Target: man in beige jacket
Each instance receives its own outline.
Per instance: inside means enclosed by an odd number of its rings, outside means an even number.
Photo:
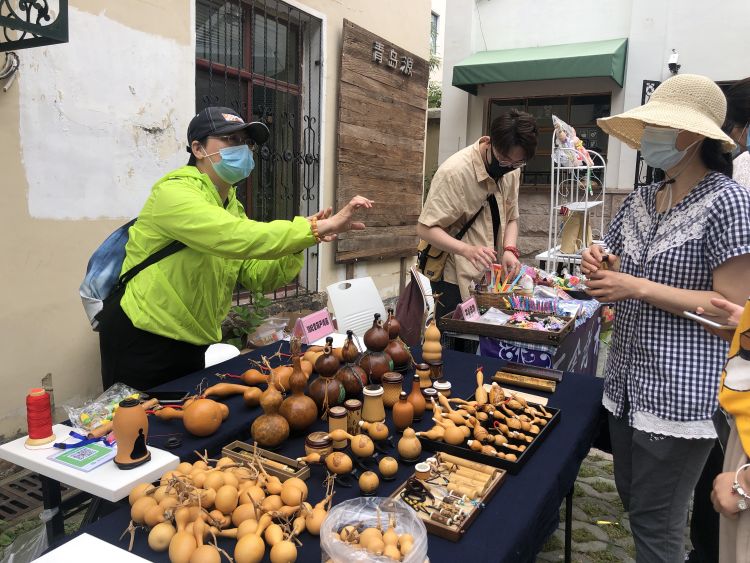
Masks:
[[[513,110],[492,120],[489,136],[483,136],[479,140],[448,158],[438,169],[433,178],[428,195],[417,225],[417,234],[429,244],[450,254],[445,265],[442,280],[432,282],[432,292],[441,294],[436,311],[438,317],[453,310],[461,302],[468,299],[471,282],[479,280],[492,263],[502,263],[505,275],[515,274],[520,270],[519,253],[517,246],[518,228],[518,194],[522,167],[534,156],[537,144],[537,127],[534,118],[528,113]],[[460,241],[455,236],[478,212],[476,218]],[[499,216],[493,229],[492,198],[496,201]]]

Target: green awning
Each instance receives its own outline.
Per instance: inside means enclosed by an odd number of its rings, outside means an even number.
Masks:
[[[478,85],[509,82],[571,78],[610,77],[619,85],[623,85],[627,47],[627,39],[608,40],[582,43],[478,52],[453,67],[452,85],[476,95]]]

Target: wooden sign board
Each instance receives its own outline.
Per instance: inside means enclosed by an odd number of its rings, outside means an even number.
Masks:
[[[356,194],[375,200],[374,206],[364,219],[368,229],[341,235],[337,241],[336,263],[415,255],[418,242],[416,226],[422,205],[423,169],[427,102],[428,62],[344,19],[339,96],[336,209],[341,209]]]

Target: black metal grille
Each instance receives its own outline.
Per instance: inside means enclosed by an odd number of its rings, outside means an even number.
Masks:
[[[43,500],[41,479],[37,474],[26,471],[21,471],[11,479],[0,486],[0,518],[9,521],[13,520],[24,514],[42,506]],[[60,483],[62,496],[72,493],[72,489]]]
[[[255,153],[256,167],[249,180],[238,185],[238,195],[251,219],[265,221],[311,215],[319,210],[322,52],[322,28],[320,20],[282,1],[196,0],[196,110],[211,105],[229,106],[238,111],[247,120],[262,120],[272,132],[269,141]],[[306,251],[305,264],[297,282],[274,293],[274,299],[318,291],[317,250],[314,246]]]

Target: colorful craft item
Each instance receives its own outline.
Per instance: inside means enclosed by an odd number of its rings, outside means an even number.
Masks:
[[[533,313],[520,311],[513,314],[507,322],[505,326],[534,330],[545,331],[550,332],[559,331],[565,326],[568,321],[552,316],[541,317]]]

